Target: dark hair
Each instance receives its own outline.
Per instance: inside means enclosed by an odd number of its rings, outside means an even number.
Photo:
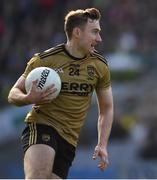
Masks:
[[[101,16],[101,15],[98,9],[94,8],[88,8],[84,10],[80,9],[79,9],[75,11],[70,11],[65,17],[64,30],[68,38],[71,39],[73,29],[76,27],[82,27],[87,23],[88,19],[96,20],[100,20]]]

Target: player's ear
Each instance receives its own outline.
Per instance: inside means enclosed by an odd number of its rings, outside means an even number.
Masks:
[[[73,33],[74,37],[79,38],[81,34],[81,29],[78,27],[76,27],[73,29]]]

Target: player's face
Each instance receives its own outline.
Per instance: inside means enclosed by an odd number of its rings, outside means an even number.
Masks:
[[[84,28],[83,28],[80,30],[81,34],[80,32],[79,44],[80,48],[85,54],[91,52],[93,52],[95,50],[95,46],[100,42],[102,41],[100,34],[100,24],[98,20],[92,20],[90,18]]]

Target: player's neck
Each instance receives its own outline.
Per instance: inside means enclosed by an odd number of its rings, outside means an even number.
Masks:
[[[67,43],[65,45],[66,50],[70,53],[68,54],[70,54],[75,57],[78,58],[82,58],[86,56],[86,54],[80,50],[76,43],[75,43],[71,41],[67,41]]]

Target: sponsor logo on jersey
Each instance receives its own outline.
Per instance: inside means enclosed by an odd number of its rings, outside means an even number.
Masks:
[[[84,83],[70,82],[72,83],[68,82],[62,82],[62,87],[61,92],[64,93],[74,94],[80,96],[87,96],[92,92],[93,92],[94,87],[93,86],[93,85],[88,83]]]

